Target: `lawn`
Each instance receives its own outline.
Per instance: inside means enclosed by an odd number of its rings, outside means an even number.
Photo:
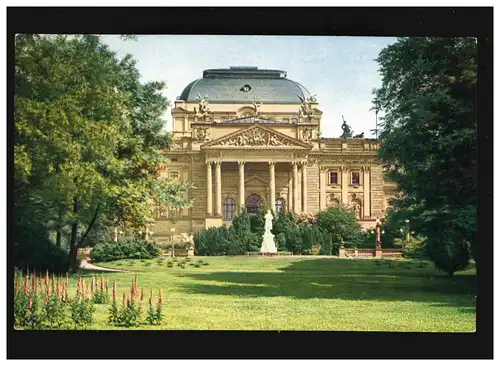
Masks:
[[[202,259],[210,264],[198,268],[188,265],[183,268],[166,266],[172,259],[125,260],[100,264],[103,266],[131,271],[127,273],[110,273],[105,275],[110,281],[117,280],[119,300],[125,291],[129,291],[136,271],[139,275],[139,288],[144,287],[146,293],[150,287],[162,289],[166,316],[162,325],[140,328],[147,329],[204,330],[318,330],[343,331],[468,332],[474,332],[476,315],[475,300],[475,269],[459,272],[452,278],[435,269],[432,264],[422,261],[291,257],[275,258],[247,257],[194,257],[193,262]],[[117,329],[107,324],[109,305],[96,305],[95,322],[91,329]],[[73,278],[70,296],[75,296],[75,282]],[[88,272],[81,272],[85,276],[93,275]],[[145,298],[143,310],[148,302]]]

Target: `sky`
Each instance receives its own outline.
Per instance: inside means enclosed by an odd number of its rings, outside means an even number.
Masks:
[[[203,70],[214,68],[227,68],[231,66],[256,66],[260,69],[279,69],[287,72],[287,78],[298,82],[305,86],[311,94],[316,94],[319,104],[319,109],[323,111],[322,124],[322,137],[339,137],[342,133],[342,115],[356,134],[364,132],[366,138],[374,135],[369,131],[375,128],[375,112],[371,111],[372,89],[381,86],[381,78],[378,72],[378,65],[375,60],[382,49],[397,41],[392,37],[287,36],[195,35],[140,35],[136,41],[124,41],[114,35],[102,35],[101,40],[120,56],[130,53],[137,62],[136,66],[142,77],[142,81],[164,81],[168,87],[164,94],[173,103],[190,82],[202,77]],[[171,130],[171,117],[169,108],[165,117],[167,121],[167,130]]]

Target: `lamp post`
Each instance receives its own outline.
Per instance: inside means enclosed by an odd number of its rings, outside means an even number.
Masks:
[[[375,257],[380,258],[382,258],[383,254],[382,253],[381,232],[381,228],[382,224],[378,217],[377,216],[375,229],[376,231],[376,242]]]
[[[406,225],[406,242],[409,242],[410,236],[410,230],[409,226],[410,220],[406,219],[405,221]]]
[[[174,239],[175,231],[175,227],[172,227],[170,231],[171,231],[172,241],[172,258],[175,257],[174,250]]]
[[[376,223],[376,248],[382,249],[381,242],[381,222],[377,216]]]

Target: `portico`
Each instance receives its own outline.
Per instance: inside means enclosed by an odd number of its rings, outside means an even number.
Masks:
[[[226,169],[231,172],[231,166],[237,164],[238,170],[237,200],[236,201],[238,208],[245,207],[247,198],[251,194],[258,194],[265,199],[265,205],[271,208],[274,212],[278,211],[277,206],[277,200],[280,199],[288,203],[288,209],[294,213],[307,212],[307,162],[303,160],[294,160],[278,159],[265,162],[252,160],[249,159],[236,161],[235,159],[225,158],[219,160],[206,160],[207,172],[207,198],[207,216],[223,217],[222,207],[224,199],[222,191],[223,184],[223,176],[222,171]],[[266,194],[255,191],[255,185],[246,187],[245,170],[250,165],[267,166],[267,181],[261,181]],[[279,193],[277,195],[276,178],[276,169],[277,163],[280,168],[278,172],[287,177],[291,173],[292,179],[284,189],[278,189]],[[212,177],[215,176],[215,206],[213,201]],[[231,185],[227,183],[226,192],[231,190]],[[299,186],[299,179],[303,181]],[[215,207],[215,211],[211,208]]]

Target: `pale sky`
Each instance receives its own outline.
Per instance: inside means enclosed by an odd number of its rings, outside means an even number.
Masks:
[[[138,62],[136,66],[141,74],[144,81],[165,81],[167,86],[165,94],[172,104],[190,82],[201,77],[203,70],[214,68],[227,68],[231,66],[256,66],[262,69],[279,69],[287,72],[287,78],[298,82],[305,86],[311,94],[316,94],[319,104],[319,109],[323,111],[322,126],[323,137],[337,137],[341,135],[342,113],[347,122],[356,134],[364,132],[366,137],[371,137],[370,129],[375,128],[375,112],[371,111],[372,89],[380,86],[381,79],[378,73],[378,65],[374,60],[382,49],[397,40],[392,37],[345,37],[323,36],[267,36],[213,35],[139,35],[137,41],[122,41],[118,36],[104,35],[100,38],[121,56],[129,52]],[[171,130],[170,108],[165,117],[167,121],[167,130]]]

